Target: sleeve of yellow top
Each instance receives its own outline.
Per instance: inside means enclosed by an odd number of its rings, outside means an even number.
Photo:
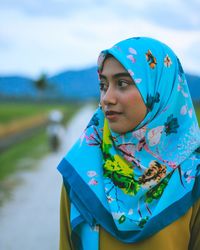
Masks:
[[[66,192],[64,185],[63,184],[61,192],[60,211],[60,236],[59,249],[62,250],[73,250],[73,248],[70,235],[71,235],[70,216],[70,205],[67,193]]]
[[[195,204],[193,207],[192,216],[190,224],[190,232],[191,234],[190,239],[189,250],[199,250],[200,248],[200,198]]]

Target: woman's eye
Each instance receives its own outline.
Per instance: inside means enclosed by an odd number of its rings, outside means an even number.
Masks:
[[[118,85],[120,88],[124,88],[128,86],[129,84],[129,82],[124,80],[120,80],[118,81]]]
[[[100,82],[100,90],[102,91],[106,91],[107,89],[107,84],[104,82]]]

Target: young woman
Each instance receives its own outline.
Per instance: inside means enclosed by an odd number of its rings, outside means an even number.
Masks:
[[[57,167],[62,174],[64,183],[61,196],[61,216],[60,249],[107,250],[120,249],[154,250],[158,249],[167,250],[195,250],[200,249],[200,200],[200,178],[199,174],[200,166],[200,131],[185,77],[184,73],[178,58],[168,46],[154,39],[142,37],[137,37],[122,41],[100,54],[98,62],[98,71],[100,82],[100,105],[80,138]]]

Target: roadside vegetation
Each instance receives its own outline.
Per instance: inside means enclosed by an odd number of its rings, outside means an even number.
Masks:
[[[25,118],[31,117],[35,115],[42,114],[46,114],[53,109],[58,109],[64,113],[68,112],[69,113],[74,111],[73,107],[79,106],[77,104],[73,103],[56,104],[40,103],[29,103],[17,102],[19,103],[14,102],[10,102],[8,103],[0,103],[0,124],[7,124],[11,122],[16,120],[18,121]]]
[[[37,161],[46,154],[50,152],[50,149],[48,143],[48,137],[46,131],[46,127],[42,126],[37,132],[34,136],[23,140],[23,141],[14,145],[2,152],[0,152],[0,188],[1,186],[1,182],[14,173],[20,170],[32,168],[37,165]],[[19,103],[0,103],[0,126],[6,128],[12,123],[19,123],[23,120],[28,119],[31,117],[36,117],[39,115],[43,115],[47,117],[50,111],[56,109],[61,111],[64,115],[63,124],[65,125],[72,116],[76,113],[80,106],[80,105],[73,103],[57,104]]]

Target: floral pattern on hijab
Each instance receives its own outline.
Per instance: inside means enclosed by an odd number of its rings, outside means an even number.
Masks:
[[[61,163],[59,169],[63,176],[66,187],[70,192],[71,202],[82,219],[81,222],[91,226],[100,225],[116,238],[127,243],[140,241],[157,232],[183,215],[194,203],[200,196],[199,178],[200,160],[199,152],[200,140],[199,127],[183,70],[178,58],[168,46],[154,39],[142,37],[140,38],[131,38],[120,42],[109,49],[101,52],[98,61],[98,71],[100,72],[107,55],[110,54],[116,58],[130,74],[139,91],[146,105],[148,112],[143,121],[130,132],[123,134],[118,134],[111,131],[101,108],[97,109],[93,117],[81,137],[69,152]],[[78,218],[72,216],[72,223]]]

